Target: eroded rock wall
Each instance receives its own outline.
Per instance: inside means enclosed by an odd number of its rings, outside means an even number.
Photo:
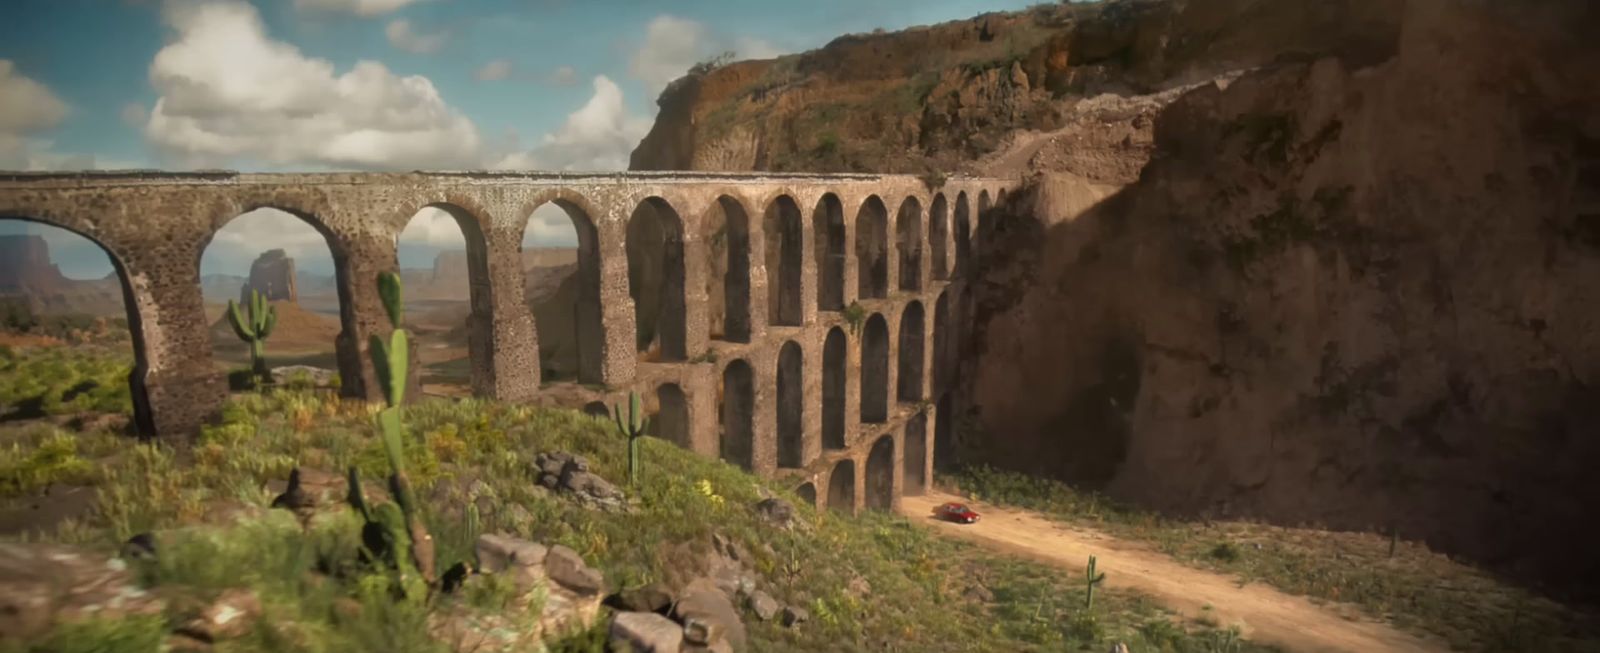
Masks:
[[[1600,47],[1585,39],[1600,32],[1600,10],[1576,0],[1500,3],[1413,0],[1393,6],[1402,26],[1392,58],[1378,62],[1349,57],[1277,62],[1226,84],[1204,84],[1157,113],[1149,162],[1131,185],[1066,173],[1046,177],[984,223],[963,392],[981,428],[967,434],[965,456],[1067,479],[1140,504],[1194,514],[1252,517],[1341,528],[1388,530],[1591,597],[1600,583],[1592,516],[1600,505],[1600,323]]]

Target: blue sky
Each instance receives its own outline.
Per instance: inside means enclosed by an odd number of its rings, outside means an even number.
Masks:
[[[810,2],[594,0],[0,0],[0,169],[155,168],[225,168],[249,171],[365,169],[619,169],[653,119],[659,90],[697,61],[729,49],[742,58],[770,57],[819,47],[839,35],[946,21],[1035,4],[1030,0],[814,0]],[[68,247],[52,235],[55,255],[69,276],[103,276],[110,267],[92,246]],[[251,252],[207,255],[206,273],[247,271]],[[272,218],[237,240],[256,246],[293,226]],[[540,235],[559,245],[561,215],[546,215]],[[432,250],[410,246],[405,266],[424,265]],[[37,230],[0,220],[0,234]],[[300,267],[318,272],[323,263],[306,260]],[[425,228],[418,233],[448,235],[448,230]]]

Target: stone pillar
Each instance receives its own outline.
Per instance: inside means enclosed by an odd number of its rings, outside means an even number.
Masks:
[[[123,261],[131,328],[134,337],[136,365],[129,378],[135,407],[135,425],[142,435],[177,443],[188,442],[206,422],[217,415],[228,397],[226,374],[213,369],[209,326],[200,289],[195,280],[199,278],[198,242],[180,252],[164,251],[151,242],[118,246],[113,256]]]
[[[943,283],[936,285],[930,285],[929,290],[922,295],[923,319],[923,343],[922,380],[920,396],[925,400],[931,402],[937,400],[934,367],[938,359],[936,343],[934,336],[937,301]]]
[[[919,263],[920,292],[926,296],[928,290],[932,288],[935,282],[933,276],[932,227],[934,219],[933,194],[923,198],[919,198],[922,207],[920,220],[919,241],[918,247],[920,252]]]
[[[801,264],[800,285],[800,324],[809,326],[816,323],[818,313],[819,271],[816,253],[818,247],[825,244],[818,241],[815,234],[814,213],[817,199],[809,196],[795,196],[800,220],[800,260]],[[801,201],[803,197],[810,201]]]
[[[888,414],[887,421],[893,422],[901,404],[898,389],[900,342],[900,325],[907,302],[893,301],[884,303],[884,316],[888,331],[888,351],[887,382]]]
[[[603,203],[605,214],[595,219],[598,238],[599,297],[601,321],[599,375],[602,383],[613,388],[633,381],[638,357],[634,305],[629,293],[626,248],[626,225],[631,213],[614,198]]]
[[[892,438],[893,450],[891,457],[891,489],[890,494],[891,498],[890,511],[897,512],[901,506],[901,499],[905,491],[904,464],[905,449],[904,426],[902,425],[887,434]]]
[[[851,509],[852,514],[860,515],[865,508],[868,486],[867,479],[869,475],[868,463],[870,459],[871,442],[873,441],[872,432],[863,432],[864,436],[861,441],[868,443],[864,446],[858,447],[858,451],[854,458],[855,467],[853,501]]]
[[[720,381],[721,369],[717,365],[695,365],[692,374],[686,375],[681,386],[685,393],[689,416],[689,432],[692,452],[711,459],[717,459],[720,453],[719,410],[717,399],[717,386]]]
[[[537,334],[533,314],[527,303],[521,244],[522,228],[512,220],[490,220],[485,233],[487,279],[474,279],[472,294],[474,309],[469,321],[469,344],[474,366],[474,390],[478,394],[504,401],[531,401],[537,394],[541,381],[541,367]],[[480,360],[487,361],[488,377],[480,382],[478,372]],[[479,311],[477,303],[485,302],[487,311]],[[475,322],[485,319],[491,324],[481,325]],[[488,338],[477,338],[482,333]]]
[[[751,343],[761,342],[765,336],[770,322],[768,288],[771,275],[777,273],[766,269],[766,246],[765,216],[764,209],[759,209],[750,214],[748,222],[749,244],[749,298],[748,303],[750,314],[749,327]]]
[[[686,222],[683,242],[685,295],[685,351],[687,360],[694,360],[709,349],[711,327],[708,306],[710,299],[707,294],[708,278],[711,273],[708,263],[709,247],[700,233],[697,225]]]
[[[863,198],[840,194],[842,216],[844,223],[844,234],[843,251],[844,255],[842,304],[846,308],[859,299],[859,279],[862,272],[859,268],[860,259],[857,254],[857,226],[860,215],[860,203]]]
[[[807,467],[822,454],[822,425],[823,405],[822,382],[824,370],[824,358],[826,331],[819,331],[812,338],[799,341],[802,345],[802,467]]]
[[[754,376],[753,382],[754,400],[752,415],[752,471],[758,475],[770,476],[777,471],[777,399],[776,384],[778,353],[778,347],[763,347],[754,351],[746,360],[751,366]]]
[[[377,280],[380,273],[398,269],[395,235],[376,225],[356,231],[336,233],[332,245],[341,302],[341,330],[336,339],[342,396],[377,401],[383,401],[383,391],[371,362],[369,350],[370,334],[388,338],[393,329],[377,290]],[[407,397],[418,398],[420,365],[408,365]],[[329,215],[326,223],[360,225],[361,221],[351,216],[341,220]],[[412,360],[416,360],[413,341]]]
[[[846,328],[847,343],[845,361],[845,376],[844,399],[845,423],[844,444],[846,449],[853,447],[859,441],[862,430],[861,410],[862,394],[862,384],[861,379],[864,345],[864,329],[852,333]]]

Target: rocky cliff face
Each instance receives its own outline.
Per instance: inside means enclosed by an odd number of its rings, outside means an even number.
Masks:
[[[1148,94],[1282,58],[1336,54],[1358,64],[1381,60],[1390,54],[1398,24],[1392,0],[1350,0],[1265,2],[1257,0],[1129,0],[1085,5],[1045,5],[1025,12],[985,14],[972,19],[893,33],[840,37],[822,49],[772,60],[740,62],[679,80],[662,93],[656,125],[632,155],[631,169],[678,169],[918,172],[966,169],[965,162],[997,149],[1014,130],[1051,130],[1073,120],[1073,100],[1108,93],[1128,95]]]
[[[1412,0],[1392,5],[1392,43],[1364,43],[1357,56],[1285,58],[1226,83],[1205,83],[1170,102],[1141,103],[1095,127],[1075,126],[1018,142],[975,164],[1053,169],[1013,202],[982,218],[979,279],[971,294],[962,402],[979,427],[963,435],[965,456],[1068,479],[1143,504],[1186,513],[1252,517],[1341,528],[1390,530],[1593,599],[1600,584],[1592,515],[1600,503],[1600,411],[1594,400],[1600,372],[1600,50],[1586,38],[1600,31],[1600,9],[1576,0],[1507,4]],[[1126,133],[1126,142],[1089,139],[1081,148],[1071,136]]]
[[[40,313],[71,313],[116,316],[123,315],[123,296],[120,282],[115,273],[101,279],[81,280],[66,278],[52,260],[47,241],[39,235],[0,235],[0,297],[10,297],[22,299],[32,311]]]
[[[274,249],[264,252],[252,263],[248,280],[241,290],[241,303],[249,302],[252,290],[258,292],[270,301],[279,301],[294,302],[298,301],[294,258],[288,257],[283,249]]]

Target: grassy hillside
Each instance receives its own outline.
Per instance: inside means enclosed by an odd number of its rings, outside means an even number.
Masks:
[[[750,507],[767,493],[784,495],[733,466],[699,457],[656,439],[645,440],[643,477],[631,513],[594,512],[545,491],[532,481],[532,459],[540,451],[562,450],[587,456],[594,472],[618,482],[625,477],[625,443],[609,423],[577,413],[470,400],[425,402],[409,407],[407,457],[418,495],[426,499],[429,526],[439,544],[441,567],[471,550],[461,511],[473,493],[483,506],[481,528],[569,546],[603,572],[612,591],[664,579],[693,562],[682,558],[718,532],[750,550],[762,584],[782,602],[807,606],[815,618],[793,630],[746,616],[755,651],[1018,651],[1101,650],[1120,640],[1140,651],[1258,651],[1226,631],[1178,622],[1139,597],[1100,591],[1092,611],[1084,609],[1082,578],[942,540],[903,519],[880,513],[851,518],[799,506],[797,531],[780,531],[760,520]],[[190,452],[180,453],[101,432],[68,433],[47,420],[0,422],[0,476],[27,481],[0,486],[0,511],[33,505],[45,487],[86,486],[96,490],[92,505],[63,520],[34,520],[45,532],[11,532],[5,539],[62,541],[110,550],[136,533],[164,532],[162,563],[142,571],[145,581],[161,592],[210,596],[227,587],[250,586],[262,597],[267,624],[216,650],[445,650],[421,633],[433,602],[395,600],[359,580],[322,577],[309,571],[351,538],[355,520],[325,522],[313,536],[304,535],[286,511],[267,509],[274,495],[266,483],[285,479],[293,466],[336,471],[353,465],[373,480],[387,470],[366,404],[303,392],[277,391],[269,395],[239,395]],[[179,616],[110,623],[91,621],[58,630],[50,644],[29,651],[150,651]],[[10,371],[62,355],[37,349],[10,353],[7,384],[19,387]],[[598,650],[605,625],[556,646],[556,650]],[[353,621],[348,612],[351,601],[366,606]],[[1105,560],[1100,568],[1115,575],[1117,561]],[[106,362],[77,362],[96,370]],[[298,635],[286,641],[284,623]]]

